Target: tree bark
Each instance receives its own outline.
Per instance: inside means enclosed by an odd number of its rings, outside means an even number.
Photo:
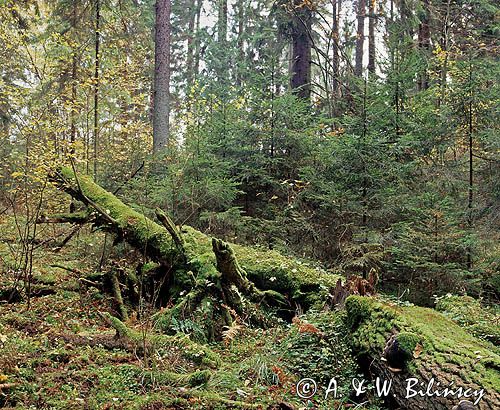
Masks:
[[[294,0],[295,7],[292,11],[292,24],[293,28],[292,33],[291,56],[290,69],[290,82],[291,88],[299,98],[306,100],[310,100],[311,88],[311,35],[312,11],[308,4],[304,3],[299,0]]]
[[[355,62],[355,76],[361,77],[363,70],[364,43],[364,31],[366,12],[366,0],[358,0],[357,19],[357,35],[356,39]]]
[[[473,203],[474,177],[473,158],[474,154],[473,149],[473,101],[474,97],[472,75],[473,77],[473,67],[471,59],[469,62],[469,85],[470,91],[469,91],[468,114],[468,135],[469,165],[469,173],[468,178],[469,182],[468,193],[468,213],[467,220],[469,231],[472,231],[473,225]],[[471,245],[468,245],[467,252],[467,269],[471,270],[473,265],[472,256],[472,250]]]
[[[70,154],[74,155],[75,151],[76,131],[76,110],[77,88],[77,60],[76,47],[74,47],[72,51],[72,62],[71,85],[71,104],[70,127]],[[77,3],[78,2],[74,1],[72,10],[71,23],[73,30],[76,30],[77,24]]]
[[[197,32],[194,31],[195,27],[196,19],[196,0],[191,0],[189,4],[189,18],[188,22],[187,43],[186,70],[186,83],[187,87],[186,92],[188,95],[193,84],[194,72],[194,63],[195,41],[195,37],[197,36]]]
[[[157,0],[156,5],[155,46],[155,66],[153,98],[153,152],[158,153],[167,147],[169,139],[170,91],[170,58],[171,24],[170,20],[171,8],[171,0]]]
[[[369,0],[369,38],[368,61],[368,71],[371,75],[375,73],[376,63],[376,45],[375,32],[377,20],[376,15],[376,0]]]
[[[332,82],[333,102],[339,97],[339,43],[339,24],[340,6],[341,8],[340,0],[332,0],[332,35],[333,39],[332,52]]]
[[[95,0],[95,51],[94,84],[94,113],[93,136],[93,168],[94,180],[97,180],[98,143],[99,135],[99,96],[100,76],[99,78],[100,70],[100,27],[101,13],[100,6],[101,8],[100,0]]]
[[[219,0],[218,19],[218,41],[220,45],[224,45],[227,41],[227,35],[228,13],[228,9],[227,0]]]
[[[429,58],[430,48],[430,37],[429,12],[430,14],[429,5],[429,0],[423,0],[423,8],[422,15],[420,19],[419,27],[418,32],[418,42],[419,48],[425,61]],[[417,86],[418,90],[425,90],[429,87],[428,80],[428,76],[427,71],[425,68],[421,74],[420,74]]]
[[[238,51],[239,60],[236,67],[236,82],[238,86],[242,85],[243,70],[242,69],[244,62],[245,64],[244,51],[244,30],[245,8],[245,0],[238,0],[238,35],[237,39]]]
[[[199,72],[200,57],[201,51],[201,45],[200,40],[197,35],[195,39],[194,68],[194,76],[196,77]],[[195,31],[198,35],[200,28],[201,10],[202,8],[203,0],[197,0],[196,12],[195,27]]]

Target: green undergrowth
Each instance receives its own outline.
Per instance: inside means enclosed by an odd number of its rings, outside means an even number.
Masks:
[[[266,408],[275,403],[286,402],[298,408],[309,405],[295,394],[294,384],[303,377],[314,377],[323,390],[329,377],[336,377],[340,382],[340,391],[348,393],[348,379],[358,372],[352,360],[347,340],[341,326],[342,320],[334,313],[311,313],[302,317],[295,323],[266,330],[243,327],[227,342],[203,347],[203,351],[211,351],[214,357],[221,358],[216,367],[207,367],[197,356],[199,346],[187,340],[185,336],[164,337],[145,330],[147,340],[154,340],[154,347],[145,355],[132,346],[108,345],[119,341],[113,336],[115,331],[82,304],[78,292],[66,292],[62,295],[34,298],[29,311],[24,303],[14,304],[9,314],[5,305],[0,305],[0,334],[6,336],[1,338],[0,374],[16,386],[0,396],[2,406],[18,409],[44,408],[61,409],[135,409],[164,408],[193,409]],[[318,409],[329,409],[338,402],[323,400],[321,395],[311,401]],[[136,332],[132,337],[141,338],[141,325],[129,323],[126,327]],[[102,301],[95,300],[92,303],[95,309]]]

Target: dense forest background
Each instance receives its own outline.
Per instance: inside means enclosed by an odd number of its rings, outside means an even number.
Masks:
[[[0,211],[23,215],[23,229],[18,231],[28,248],[41,213],[66,208],[68,203],[50,184],[47,171],[57,164],[73,162],[75,167],[149,216],[155,206],[164,209],[178,225],[188,225],[235,242],[255,244],[318,260],[341,274],[378,272],[382,288],[403,299],[429,306],[434,295],[465,292],[494,302],[500,294],[500,167],[498,125],[499,71],[498,56],[499,8],[493,0],[385,0],[381,1],[217,0],[160,1],[156,10],[153,0],[1,0],[0,13]],[[31,253],[22,251],[15,263],[27,268]]]

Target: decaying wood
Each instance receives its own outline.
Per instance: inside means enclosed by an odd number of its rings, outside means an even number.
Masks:
[[[376,294],[376,288],[378,281],[378,275],[375,269],[372,268],[369,273],[367,280],[357,275],[350,275],[343,285],[341,278],[337,281],[335,288],[331,290],[330,306],[335,307],[343,307],[346,299],[349,295],[372,296]]]
[[[348,328],[354,349],[364,362],[369,363],[368,370],[373,379],[377,376],[392,383],[390,396],[400,407],[415,410],[447,410],[458,404],[463,395],[453,394],[444,395],[426,394],[429,384],[431,392],[442,391],[447,387],[455,391],[461,387],[462,391],[477,392],[476,397],[468,396],[472,400],[477,399],[480,391],[484,388],[484,395],[476,408],[492,410],[500,408],[500,393],[498,389],[498,380],[500,368],[500,356],[497,348],[488,342],[475,338],[451,320],[432,309],[413,306],[403,307],[382,302],[372,298],[357,296],[349,296],[346,301]],[[414,385],[412,389],[416,391],[423,390],[423,394],[407,394],[408,383],[411,378],[418,380],[418,385]]]
[[[118,310],[120,314],[120,319],[125,321],[128,320],[128,313],[122,297],[122,291],[121,293],[120,283],[117,276],[117,272],[111,271],[109,274],[109,278],[111,283],[111,287],[114,298],[118,307]]]
[[[155,213],[158,219],[167,230],[171,236],[176,245],[183,256],[185,258],[184,242],[181,233],[177,228],[172,220],[160,209],[155,209]]]
[[[268,305],[279,306],[281,310],[290,310],[289,317],[293,317],[292,306],[300,304],[307,308],[315,303],[324,303],[328,287],[333,285],[338,277],[290,260],[276,253],[234,246],[215,238],[211,238],[187,226],[180,231],[164,212],[157,210],[156,215],[161,225],[127,206],[112,194],[93,182],[89,177],[75,174],[74,169],[60,168],[51,178],[56,185],[86,206],[88,213],[96,215],[92,223],[101,229],[114,234],[136,248],[148,259],[157,264],[152,274],[141,273],[140,280],[147,281],[145,286],[160,304],[168,304],[175,306],[166,313],[164,322],[168,328],[169,319],[182,320],[189,318],[200,321],[210,338],[219,337],[224,326],[232,323],[230,308],[252,322],[263,326],[266,320],[256,305]],[[200,315],[206,319],[200,320]],[[115,294],[117,302],[119,297]]]

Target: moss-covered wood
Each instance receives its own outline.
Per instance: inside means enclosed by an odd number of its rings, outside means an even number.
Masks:
[[[371,298],[356,296],[352,296],[346,299],[347,321],[354,350],[369,363],[369,371],[385,379],[392,379],[393,385],[391,392],[401,408],[422,409],[450,409],[461,400],[457,395],[445,397],[432,397],[417,395],[407,397],[408,378],[416,378],[425,385],[424,392],[433,377],[436,382],[430,391],[442,391],[446,386],[456,390],[460,386],[478,391],[484,388],[484,395],[477,408],[494,410],[500,408],[500,357],[498,347],[471,335],[453,321],[432,309],[413,306],[403,307],[381,302]],[[478,396],[474,396],[468,399],[474,401]],[[415,386],[415,391],[423,386]]]
[[[73,168],[62,168],[53,174],[52,180],[62,189],[84,204],[90,212],[98,213],[93,223],[115,234],[136,248],[156,264],[154,269],[142,269],[142,278],[144,288],[158,304],[173,304],[173,307],[162,313],[160,323],[164,330],[175,331],[175,323],[188,320],[196,322],[208,340],[220,337],[224,326],[230,326],[237,316],[251,323],[265,326],[268,321],[260,306],[268,306],[273,311],[291,317],[298,306],[306,309],[314,305],[322,306],[329,292],[339,277],[297,260],[285,257],[277,252],[229,244],[216,238],[212,238],[188,226],[179,230],[162,211],[157,210],[156,214],[162,225],[129,207],[115,196],[93,182],[87,175],[75,175]]]

